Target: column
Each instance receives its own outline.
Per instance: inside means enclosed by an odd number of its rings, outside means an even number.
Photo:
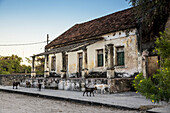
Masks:
[[[61,78],[66,78],[66,53],[64,52],[62,52],[62,68],[61,73],[62,71]]]
[[[148,60],[149,52],[146,50],[145,49],[142,53],[142,69],[143,75],[144,77],[148,77]]]
[[[45,59],[44,70],[44,77],[48,77],[49,76],[49,72],[48,61],[49,57],[48,59],[49,55],[45,55]]]
[[[107,78],[114,78],[115,74],[113,73],[115,72],[114,69],[114,65],[113,52],[113,46],[115,45],[111,44],[106,45],[108,46],[108,61],[107,74]]]
[[[32,56],[32,65],[31,72],[31,76],[32,78],[36,76],[35,69],[35,56]]]
[[[82,69],[83,67],[82,72],[82,78],[86,78],[88,74],[87,60],[87,48],[85,48],[87,47],[83,48],[83,62]]]

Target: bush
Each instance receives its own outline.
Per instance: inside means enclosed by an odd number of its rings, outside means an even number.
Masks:
[[[157,62],[161,65],[161,69],[158,70],[156,74],[153,74],[152,78],[144,78],[142,73],[138,74],[133,81],[133,85],[135,89],[143,95],[146,96],[147,99],[151,99],[151,101],[155,103],[155,102],[159,103],[159,101],[164,101],[169,102],[170,96],[170,32],[168,29],[166,32],[160,33],[161,37],[159,38],[157,38],[156,42],[155,42],[157,46],[155,49],[155,53],[156,51],[159,56],[160,56],[161,60]]]

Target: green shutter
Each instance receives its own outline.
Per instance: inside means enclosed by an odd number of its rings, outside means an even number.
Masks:
[[[124,52],[117,52],[117,65],[124,65]]]
[[[98,67],[103,66],[103,54],[98,54]]]
[[[121,52],[121,65],[124,65],[124,52]]]

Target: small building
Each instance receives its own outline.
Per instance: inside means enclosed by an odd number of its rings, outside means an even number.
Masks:
[[[98,18],[87,22],[75,25],[66,31],[55,39],[45,46],[45,52],[33,56],[33,60],[36,56],[40,56],[44,55],[45,57],[44,77],[49,77],[51,73],[59,76],[63,79],[67,79],[75,77],[76,78],[80,78],[84,79],[89,78],[101,78],[112,79],[120,77],[130,77],[146,70],[144,61],[142,59],[142,52],[139,50],[140,46],[136,21],[135,22],[134,17],[133,8],[129,8],[115,13]],[[32,72],[35,72],[34,65],[32,67]],[[158,57],[154,57],[154,61],[157,61]],[[155,69],[158,67],[157,63],[153,69]],[[34,73],[31,74],[34,76]],[[147,56],[147,54],[144,55]]]

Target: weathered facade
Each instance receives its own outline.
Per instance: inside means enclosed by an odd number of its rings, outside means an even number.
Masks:
[[[34,56],[33,59],[37,56],[45,55],[45,59],[44,76],[48,77],[51,75],[61,77],[62,79],[79,78],[85,79],[90,78],[106,78],[109,84],[113,86],[115,82],[110,82],[117,80],[114,78],[123,77],[130,77],[139,73],[147,70],[144,68],[146,61],[143,59],[147,56],[142,56],[142,54],[139,50],[139,42],[138,32],[136,28],[136,23],[134,20],[133,7],[125,10],[114,13],[103,17],[80,24],[75,25],[65,32],[48,44],[46,45],[44,53],[41,53]],[[32,71],[35,72],[34,63],[33,62]],[[31,74],[34,75],[34,73]]]
[[[137,44],[136,35],[136,31],[135,29],[131,29],[129,33],[129,36],[126,36],[125,31],[121,31],[110,33],[104,35],[98,36],[104,38],[98,41],[93,44],[86,46],[82,49],[76,51],[70,52],[66,52],[50,54],[48,57],[48,64],[46,59],[46,63],[45,70],[56,73],[60,75],[62,75],[66,70],[66,77],[71,77],[72,75],[76,75],[84,77],[86,76],[85,74],[87,71],[87,74],[91,72],[107,72],[108,70],[114,70],[113,74],[111,71],[110,71],[111,73],[109,77],[114,78],[114,72],[124,74],[125,76],[129,76],[140,71],[141,67],[141,65],[137,63],[139,59],[138,56]],[[123,60],[124,61],[119,61],[119,60]],[[120,57],[122,58],[117,58]],[[44,75],[47,76],[49,75]]]

